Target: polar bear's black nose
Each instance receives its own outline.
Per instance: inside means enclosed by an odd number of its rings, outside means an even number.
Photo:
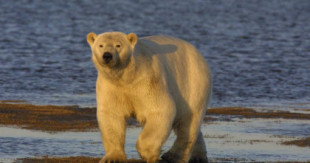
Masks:
[[[109,63],[112,59],[113,57],[111,53],[109,52],[105,52],[103,55],[103,61],[104,59],[105,63]]]

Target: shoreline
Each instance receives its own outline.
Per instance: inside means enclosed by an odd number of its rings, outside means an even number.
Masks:
[[[295,112],[296,108],[291,111],[271,110],[258,110],[253,108],[237,107],[222,107],[218,108],[209,108],[204,119],[203,125],[211,127],[207,129],[213,131],[219,127],[212,128],[214,126],[224,127],[219,129],[217,133],[208,133],[203,136],[210,141],[207,148],[216,149],[220,147],[219,141],[225,144],[230,144],[235,146],[236,150],[241,149],[237,146],[256,146],[264,148],[265,145],[272,143],[279,145],[278,150],[289,146],[302,149],[309,149],[310,145],[310,136],[289,136],[282,134],[269,133],[269,136],[260,136],[251,138],[251,134],[241,133],[240,134],[230,131],[231,126],[238,130],[243,129],[243,125],[255,126],[261,123],[272,124],[283,123],[283,124],[300,123],[307,124],[310,119],[310,110],[306,108],[304,112]],[[0,101],[0,125],[6,127],[11,127],[19,129],[25,129],[31,132],[31,130],[51,134],[74,133],[78,134],[85,133],[86,135],[92,132],[99,134],[96,117],[96,108],[81,108],[77,106],[32,105],[28,104],[24,101]],[[30,162],[98,162],[100,159],[98,155],[93,157],[80,155],[69,156],[55,156],[48,154],[42,156],[38,155],[13,159],[13,161]],[[251,161],[252,157],[245,160],[241,156],[227,156],[213,155],[209,156],[209,162]],[[138,128],[139,126],[136,121],[131,119],[128,121],[129,127]],[[136,159],[129,159],[129,162],[142,162],[142,160]],[[97,141],[92,143],[101,147],[101,142]],[[287,162],[281,159],[274,161],[267,162]],[[296,160],[289,160],[296,162],[303,162],[296,158]],[[66,137],[65,141],[71,138]],[[266,134],[264,131],[260,134]],[[253,161],[257,161],[255,158]]]
[[[76,105],[69,106],[47,105],[37,105],[29,104],[25,101],[21,100],[4,100],[0,102],[0,125],[9,126],[16,126],[24,129],[37,130],[47,132],[84,131],[90,131],[98,129],[98,126],[96,116],[96,108],[80,107]],[[208,108],[205,115],[203,124],[215,121],[232,121],[233,118],[250,119],[262,118],[263,119],[282,119],[305,120],[310,120],[310,109],[306,109],[302,112],[296,112],[296,108],[290,111],[272,110],[259,111],[253,108],[241,107],[215,107],[211,108]],[[131,118],[127,120],[127,126],[141,126],[133,119]]]
[[[38,130],[43,131],[49,132],[70,131],[87,131],[98,128],[96,117],[96,109],[92,108],[80,108],[77,106],[63,106],[41,105],[36,105],[20,103],[14,104],[10,103],[6,103],[0,102],[0,125],[13,126],[17,126],[24,129]]]

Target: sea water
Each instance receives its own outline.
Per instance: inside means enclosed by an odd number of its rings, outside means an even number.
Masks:
[[[238,106],[303,104],[309,103],[310,99],[310,2],[306,0],[295,1],[285,0],[263,1],[240,1],[230,0],[208,1],[141,1],[134,0],[124,1],[120,0],[106,1],[87,0],[71,1],[56,1],[25,0],[21,1],[0,1],[0,100],[26,100],[30,103],[41,104],[95,106],[95,84],[97,73],[91,61],[91,52],[86,40],[87,33],[92,32],[100,33],[112,31],[133,32],[140,37],[161,34],[177,37],[185,40],[196,46],[208,62],[212,73],[213,83],[213,96],[211,106]]]

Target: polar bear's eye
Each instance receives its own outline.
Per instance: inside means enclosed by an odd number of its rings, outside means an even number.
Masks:
[[[117,44],[116,47],[119,48],[122,46],[119,44]]]
[[[104,47],[102,46],[104,45],[99,45],[100,48]]]

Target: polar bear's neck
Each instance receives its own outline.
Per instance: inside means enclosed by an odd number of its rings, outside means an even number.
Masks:
[[[98,68],[98,80],[103,80],[110,83],[114,85],[120,85],[118,86],[124,85],[128,85],[134,83],[141,78],[141,74],[139,75],[140,69],[141,71],[141,66],[134,56],[131,56],[131,57],[126,67],[125,68],[117,69],[103,69],[99,70]]]

